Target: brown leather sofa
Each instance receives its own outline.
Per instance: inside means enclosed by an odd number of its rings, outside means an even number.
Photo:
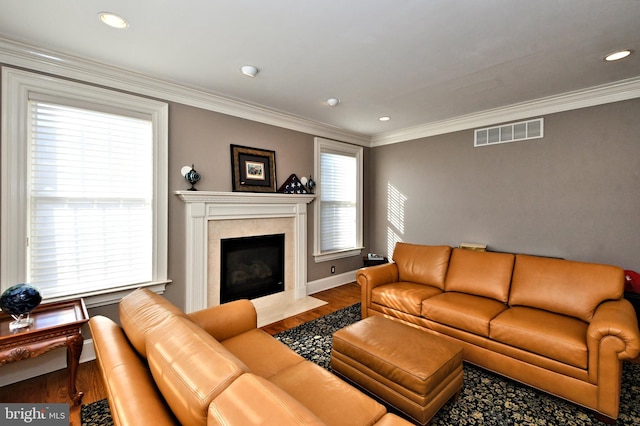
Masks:
[[[397,243],[392,263],[360,269],[356,275],[362,294],[362,316],[380,315],[426,329],[463,344],[464,360],[594,410],[601,420],[610,421],[618,416],[621,382],[622,361],[634,359],[640,351],[640,338],[636,315],[631,304],[623,298],[624,278],[623,269],[613,266],[507,253],[481,252],[443,246],[433,246]]]
[[[373,425],[386,426],[411,424],[397,416],[386,412],[385,407],[324,369],[304,359],[279,341],[256,327],[257,319],[253,304],[246,300],[232,302],[187,315],[162,297],[150,291],[139,289],[124,298],[119,305],[121,326],[103,316],[92,317],[89,322],[98,363],[106,389],[112,416],[115,425],[240,425]]]

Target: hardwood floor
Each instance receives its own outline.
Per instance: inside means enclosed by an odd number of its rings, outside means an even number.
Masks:
[[[0,402],[11,403],[69,403],[70,399],[67,392],[68,377],[66,368],[57,371],[3,387],[0,387]],[[90,361],[79,365],[77,377],[77,388],[84,393],[82,403],[91,403],[107,397],[96,362]],[[80,405],[70,408],[70,426],[81,426]]]
[[[70,402],[67,391],[67,371],[63,369],[44,375],[0,388],[0,402],[43,403],[61,403]],[[266,326],[261,328],[266,332],[273,335],[356,303],[360,302],[360,288],[355,282],[311,295],[328,303],[317,308]],[[84,363],[79,366],[77,381],[77,388],[85,393],[82,402],[86,404],[106,398],[106,394],[96,362],[92,361]],[[70,408],[70,426],[81,426],[80,406]]]

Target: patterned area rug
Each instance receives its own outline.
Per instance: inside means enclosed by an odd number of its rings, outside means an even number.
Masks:
[[[586,409],[469,364],[464,363],[464,385],[462,393],[455,403],[450,402],[444,406],[432,420],[431,426],[450,425],[576,425],[603,425]],[[329,370],[332,335],[335,331],[361,319],[360,303],[278,334],[274,336],[303,356]],[[617,425],[640,425],[640,364],[624,362],[621,404]]]
[[[558,425],[602,425],[589,411],[573,404],[466,363],[464,367],[464,385],[462,393],[456,402],[446,404],[432,420],[431,426],[454,425],[539,425],[543,426]],[[347,308],[301,325],[295,328],[279,333],[274,336],[307,359],[327,369],[330,369],[330,356],[333,332],[361,319],[360,304],[356,304]],[[617,425],[640,425],[640,364],[624,363],[619,419]],[[97,426],[112,425],[108,404],[104,400],[82,406],[82,424],[86,426]]]
[[[113,426],[113,423],[107,399],[105,399],[82,406],[81,411],[82,426]]]

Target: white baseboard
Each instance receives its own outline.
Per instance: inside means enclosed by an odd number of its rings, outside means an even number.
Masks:
[[[66,358],[67,351],[66,348],[58,348],[35,358],[31,358],[6,364],[1,367],[0,383],[0,387],[15,383],[65,368],[67,367]],[[91,361],[95,359],[95,354],[92,339],[86,339],[83,343],[83,348],[80,359],[80,363]]]
[[[329,276],[329,277],[313,281],[307,283],[307,294],[311,295],[315,293],[333,288],[346,284],[350,283],[355,281],[356,270],[336,275]]]

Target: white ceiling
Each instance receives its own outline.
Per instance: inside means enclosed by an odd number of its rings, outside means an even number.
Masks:
[[[640,0],[227,0],[91,0],[0,0],[0,36],[61,53],[75,55],[290,115],[367,137],[391,132],[640,76]],[[115,12],[128,20],[131,26],[125,30],[110,29],[98,20],[99,11]],[[602,61],[605,54],[622,48],[636,50],[635,54],[614,64]],[[239,70],[245,64],[255,65],[261,72],[253,79],[243,76]],[[324,103],[331,96],[342,101],[334,109]],[[388,122],[377,121],[383,114],[392,117]]]

